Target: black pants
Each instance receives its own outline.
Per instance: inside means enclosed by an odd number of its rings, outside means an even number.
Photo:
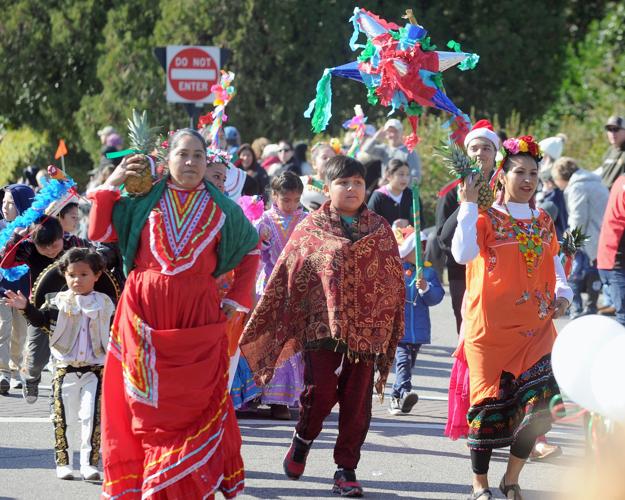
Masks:
[[[466,279],[449,279],[449,287],[454,315],[456,320],[457,332],[459,335],[462,322],[462,315],[461,311],[462,307],[462,303],[466,289]]]
[[[515,457],[524,460],[528,458],[534,446],[536,439],[539,435],[537,431],[530,425],[518,432],[518,434],[510,447],[510,454]],[[472,469],[475,474],[482,475],[487,474],[492,453],[492,449],[471,449],[471,455]]]

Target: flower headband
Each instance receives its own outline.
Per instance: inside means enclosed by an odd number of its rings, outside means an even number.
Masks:
[[[499,163],[495,173],[492,178],[491,183],[491,187],[494,187],[500,171],[502,171],[505,161],[511,156],[521,154],[529,154],[538,164],[542,159],[542,153],[539,145],[532,135],[527,135],[516,138],[509,138],[503,142],[503,156]]]
[[[221,163],[225,164],[228,169],[234,166],[231,162],[232,157],[233,156],[226,151],[216,148],[208,147],[206,151],[207,159],[207,164],[216,163]]]

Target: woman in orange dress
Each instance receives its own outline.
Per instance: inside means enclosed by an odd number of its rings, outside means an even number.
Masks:
[[[531,135],[504,141],[504,156],[497,174],[501,189],[498,199],[491,209],[478,213],[478,181],[469,177],[459,189],[460,207],[457,227],[452,243],[452,252],[456,261],[467,266],[467,282],[464,349],[470,373],[470,407],[467,416],[469,426],[468,445],[470,449],[474,476],[472,499],[492,499],[487,476],[492,449],[511,446],[508,466],[499,486],[506,498],[521,499],[519,475],[537,437],[551,429],[550,399],[560,391],[552,374],[550,355],[556,335],[553,319],[565,313],[572,295],[558,256],[559,246],[552,220],[544,211],[534,209],[534,197],[538,182],[539,147]]]
[[[210,498],[219,490],[227,499],[236,496],[243,488],[244,478],[240,435],[227,387],[229,368],[227,320],[238,308],[249,308],[259,260],[257,234],[238,206],[203,178],[207,169],[206,143],[198,133],[190,129],[182,129],[171,138],[168,155],[168,174],[142,196],[120,195],[120,185],[143,166],[144,159],[137,155],[126,158],[101,188],[88,194],[94,205],[90,212],[89,239],[100,241],[118,240],[128,278],[115,315],[104,373],[102,407],[103,498],[121,498],[125,499]],[[216,278],[234,269],[234,283],[224,298],[220,297]]]

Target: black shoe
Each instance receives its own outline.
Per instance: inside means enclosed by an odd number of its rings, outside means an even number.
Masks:
[[[10,380],[4,377],[0,377],[0,395],[3,395],[8,393],[10,389]]]
[[[401,413],[409,413],[412,409],[417,403],[419,399],[417,393],[413,392],[406,392],[399,401]]]
[[[28,404],[33,404],[37,401],[38,397],[38,388],[39,382],[26,381],[22,389],[23,398],[25,399]]]
[[[350,469],[338,469],[334,475],[333,493],[338,494],[343,497],[363,497],[363,489],[360,483],[357,481],[355,471]]]

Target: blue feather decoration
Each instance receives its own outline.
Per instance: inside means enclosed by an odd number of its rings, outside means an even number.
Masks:
[[[49,180],[36,195],[33,200],[31,207],[25,211],[15,219],[8,224],[0,233],[0,248],[5,248],[15,231],[27,228],[36,222],[45,214],[45,210],[53,203],[63,198],[76,184],[70,177],[61,181],[54,179]],[[10,281],[15,281],[24,275],[28,270],[28,266],[21,265],[10,269],[0,269],[0,275],[4,278]]]

